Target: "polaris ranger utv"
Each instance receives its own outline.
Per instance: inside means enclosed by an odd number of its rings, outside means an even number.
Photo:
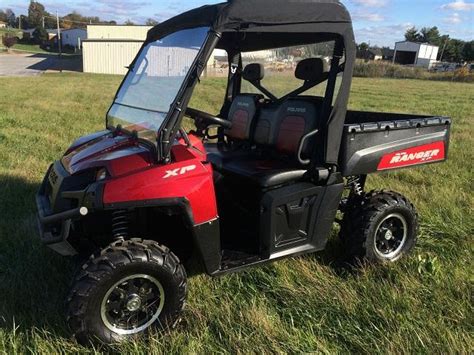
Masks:
[[[191,257],[198,256],[207,275],[216,276],[287,257],[324,250],[338,211],[342,212],[341,237],[347,252],[355,257],[375,262],[392,262],[407,254],[414,246],[417,234],[417,212],[405,197],[393,192],[363,192],[367,174],[444,161],[447,157],[451,121],[447,118],[347,111],[356,50],[350,14],[337,0],[234,0],[226,3],[198,8],[161,23],[152,29],[124,79],[106,116],[106,130],[79,139],[49,169],[37,197],[41,241],[63,256],[83,255],[89,258],[76,277],[68,300],[68,322],[78,340],[97,339],[105,343],[116,342],[145,333],[152,327],[168,329],[177,323],[185,302],[187,285],[185,266]],[[219,115],[201,111],[188,105],[209,61],[216,49],[227,55],[228,67],[227,87]],[[189,117],[197,128],[187,133],[184,128]]]

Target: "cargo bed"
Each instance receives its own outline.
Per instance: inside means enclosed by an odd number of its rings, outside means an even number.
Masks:
[[[448,154],[451,119],[446,117],[421,116],[401,114],[383,113],[348,111],[343,136],[343,140],[339,163],[344,176],[363,175],[376,172],[445,161]]]

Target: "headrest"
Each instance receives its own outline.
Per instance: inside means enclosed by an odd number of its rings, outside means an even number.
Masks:
[[[253,64],[248,64],[245,68],[242,75],[244,79],[250,82],[263,80],[263,79],[265,75],[265,70],[263,65],[258,63],[251,63]]]
[[[310,59],[305,59],[299,62],[296,68],[295,73],[296,78],[301,80],[310,81],[317,81],[323,78],[323,74],[329,72],[327,63],[321,58],[308,58]]]

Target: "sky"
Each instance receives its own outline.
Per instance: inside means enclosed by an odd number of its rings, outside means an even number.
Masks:
[[[368,42],[372,45],[393,47],[395,42],[404,39],[404,34],[407,28],[414,26],[418,28],[432,26],[438,26],[442,34],[448,34],[453,38],[468,40],[474,40],[474,0],[342,0],[352,13],[357,42]],[[51,14],[58,11],[60,16],[71,12],[75,10],[85,16],[98,16],[104,20],[115,20],[120,23],[129,19],[136,23],[144,23],[148,17],[161,21],[192,8],[207,4],[222,2],[222,0],[82,0],[46,0],[41,2]],[[30,0],[0,0],[0,8],[10,8],[17,14],[26,14]]]

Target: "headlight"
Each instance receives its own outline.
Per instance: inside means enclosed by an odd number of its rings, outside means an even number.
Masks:
[[[98,171],[96,174],[96,181],[101,181],[106,179],[108,175],[107,170],[104,168],[103,168],[99,170]]]

